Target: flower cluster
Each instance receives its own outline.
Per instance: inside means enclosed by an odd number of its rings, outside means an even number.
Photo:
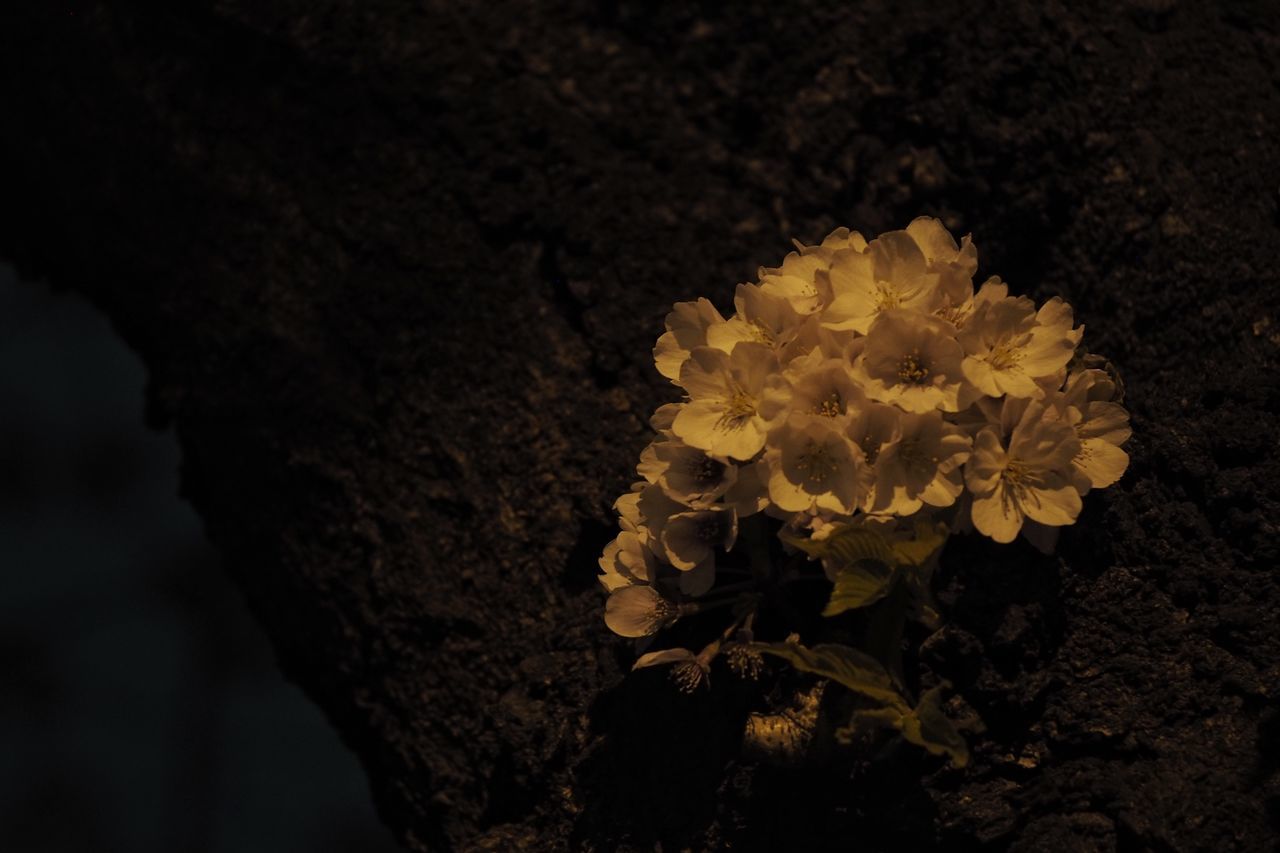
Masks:
[[[648,637],[696,608],[717,583],[717,561],[736,549],[740,528],[756,515],[775,520],[777,531],[819,540],[848,525],[879,525],[901,531],[922,520],[956,531],[970,529],[1005,544],[1022,533],[1044,550],[1052,546],[1052,529],[1075,523],[1086,492],[1113,484],[1127,467],[1128,415],[1119,403],[1118,381],[1101,360],[1077,352],[1084,327],[1074,326],[1072,308],[1056,296],[1038,307],[994,276],[975,289],[976,251],[969,237],[957,242],[936,218],[917,218],[904,230],[888,232],[869,242],[856,232],[838,228],[817,246],[800,245],[776,268],[761,268],[758,282],[737,286],[733,315],[725,317],[706,299],[676,304],[653,353],[658,370],[683,390],[684,400],[660,407],[650,421],[658,435],[641,455],[636,484],[616,504],[621,530],[602,555],[600,581],[608,592],[606,623],[625,637]],[[707,661],[680,651],[687,672],[705,672]],[[675,662],[670,652],[655,652],[653,662]]]

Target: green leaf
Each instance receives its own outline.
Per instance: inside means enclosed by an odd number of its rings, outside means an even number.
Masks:
[[[867,559],[845,566],[837,572],[830,600],[822,612],[824,616],[831,617],[852,609],[865,607],[884,598],[894,586],[895,570],[888,564],[875,560]]]
[[[772,655],[786,660],[797,669],[826,677],[862,695],[895,709],[901,714],[910,713],[910,708],[894,687],[892,680],[881,664],[872,657],[850,647],[838,644],[822,644],[809,648],[797,643],[753,643],[752,648],[759,653]]]
[[[933,755],[948,755],[954,768],[963,768],[969,762],[969,753],[966,741],[941,708],[940,695],[944,684],[925,692],[915,710],[903,716],[901,723],[902,732],[905,739],[923,747]]]
[[[784,541],[803,551],[811,557],[835,561],[837,565],[847,565],[863,560],[875,560],[889,565],[893,564],[894,558],[886,538],[878,531],[864,526],[844,525],[824,539],[815,540],[783,531],[782,537]]]
[[[836,740],[843,745],[849,746],[860,733],[879,728],[887,728],[900,731],[902,716],[901,712],[892,708],[881,707],[869,709],[855,709],[852,713],[849,724],[836,728],[833,733]]]
[[[947,527],[941,523],[933,524],[923,520],[917,520],[912,538],[894,537],[888,544],[897,565],[921,566],[945,543],[947,536]]]

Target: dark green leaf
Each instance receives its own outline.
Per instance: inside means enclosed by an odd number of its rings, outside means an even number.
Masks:
[[[937,755],[948,755],[954,767],[962,768],[968,764],[969,754],[966,741],[942,710],[940,702],[941,685],[926,692],[915,710],[903,716],[901,726],[905,739],[923,747],[931,753]]]
[[[895,563],[899,565],[921,566],[945,543],[947,536],[947,527],[942,524],[935,524],[919,519],[914,526],[914,533],[911,538],[895,537],[888,541]]]
[[[792,664],[796,669],[826,677],[862,695],[898,710],[900,714],[910,713],[909,707],[895,688],[889,675],[875,659],[850,647],[838,644],[822,644],[809,648],[796,643],[756,643],[751,646],[758,652],[782,658]]]
[[[823,616],[834,616],[849,610],[868,606],[884,598],[893,586],[895,575],[894,569],[887,564],[874,560],[861,560],[840,569],[837,573],[829,602],[822,612]]]
[[[786,542],[803,551],[811,557],[834,561],[839,567],[863,560],[873,560],[892,565],[894,557],[884,536],[876,530],[864,526],[844,525],[824,539],[816,540],[784,532],[782,536]]]

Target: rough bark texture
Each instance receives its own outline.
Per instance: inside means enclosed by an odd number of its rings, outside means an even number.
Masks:
[[[1280,829],[1280,587],[1276,573],[1280,311],[1280,40],[1274,3],[883,3],[743,4],[330,2],[12,3],[1,13],[0,252],[30,273],[89,294],[151,366],[150,420],[176,426],[185,453],[184,486],[276,646],[282,666],[325,710],[367,767],[380,813],[411,849],[760,849],[1262,850]],[[1094,495],[1053,559],[957,541],[939,581],[950,624],[926,642],[918,664],[949,680],[987,724],[966,772],[911,752],[838,770],[783,771],[742,761],[737,746],[751,691],[725,682],[689,701],[653,680],[624,678],[632,653],[604,630],[594,564],[647,433],[646,415],[675,392],[652,368],[648,352],[672,301],[706,295],[725,306],[735,283],[840,223],[877,234],[926,212],[975,237],[983,268],[1037,299],[1061,293],[1087,327],[1086,344],[1122,367],[1134,420],[1131,470],[1116,488]]]

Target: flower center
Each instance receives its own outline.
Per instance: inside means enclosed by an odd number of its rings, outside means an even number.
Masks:
[[[724,464],[706,455],[701,455],[690,459],[687,470],[689,475],[696,485],[700,487],[706,487],[718,484],[722,478],[725,468]]]
[[[772,346],[775,342],[775,338],[774,334],[765,324],[758,320],[750,322],[750,331],[755,340],[760,343]]]
[[[903,439],[898,448],[898,457],[904,467],[910,470],[916,470],[927,471],[938,463],[938,457],[927,454],[922,447],[919,438]]]
[[[1003,339],[992,348],[988,357],[988,362],[994,370],[1008,370],[1014,367],[1024,356],[1023,348],[1010,339]]]
[[[878,290],[877,303],[877,310],[882,311],[891,310],[900,307],[900,296],[896,289],[891,286],[881,284],[876,286]]]
[[[704,517],[697,525],[696,530],[696,534],[699,539],[705,543],[713,544],[722,538],[723,527],[722,523],[718,516]]]
[[[740,388],[735,388],[733,394],[725,400],[725,410],[717,422],[718,427],[728,429],[739,429],[756,414],[756,400]]]
[[[878,457],[881,447],[881,443],[872,432],[867,432],[864,436],[858,443],[864,453],[866,463],[870,465],[874,465]]]
[[[827,445],[818,443],[810,438],[805,450],[798,458],[796,465],[797,470],[802,472],[808,482],[819,485],[823,484],[832,475],[837,471],[838,465]]]
[[[1002,497],[1002,501],[1006,507],[1020,508],[1021,504],[1030,497],[1034,499],[1031,490],[1043,483],[1040,475],[1024,463],[1018,460],[1010,460],[1001,476],[1004,487]]]
[[[811,411],[816,414],[826,417],[837,417],[843,413],[842,400],[838,391],[832,391],[829,395],[815,404]]]
[[[664,598],[655,595],[652,608],[647,615],[647,620],[650,627],[648,633],[653,633],[666,626],[676,613],[675,607]]]
[[[907,384],[920,385],[926,383],[930,372],[928,367],[921,358],[919,351],[915,350],[910,354],[903,357],[899,364],[898,375],[900,381]]]

